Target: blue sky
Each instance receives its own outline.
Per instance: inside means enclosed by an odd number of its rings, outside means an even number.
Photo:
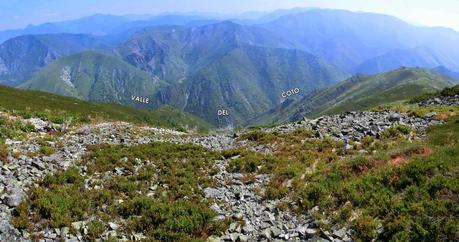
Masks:
[[[453,28],[459,31],[459,0],[340,0],[0,0],[0,30],[23,27],[29,24],[37,24],[72,19],[99,13],[120,15],[129,14],[156,14],[164,12],[190,12],[194,11],[205,12],[212,12],[226,14],[235,14],[250,11],[272,11],[276,9],[285,9],[297,7],[314,7],[344,9],[355,11],[363,11],[381,13],[392,15],[412,23],[428,26],[443,26]]]

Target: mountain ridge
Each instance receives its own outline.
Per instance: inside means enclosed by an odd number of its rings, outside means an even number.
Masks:
[[[62,58],[51,64],[38,73],[30,80],[20,86],[21,88],[39,90],[79,98],[84,100],[102,102],[109,102],[128,105],[140,108],[148,105],[132,101],[132,96],[147,98],[151,96],[162,83],[153,81],[148,74],[141,71],[115,57],[92,51],[86,51]]]
[[[64,56],[91,49],[107,50],[112,46],[101,39],[93,36],[82,34],[49,34],[47,35],[26,35],[14,38],[0,44],[0,83],[4,83],[13,86],[19,85],[25,80],[29,79],[34,73],[47,65]]]
[[[387,15],[362,12],[353,12],[345,10],[323,9],[311,9],[304,12],[283,16],[261,26],[287,38],[296,44],[296,47],[307,51],[317,56],[325,59],[350,72],[354,71],[357,66],[363,62],[397,49],[412,49],[422,47],[427,47],[434,51],[440,59],[436,62],[436,66],[443,65],[453,70],[459,70],[459,62],[454,60],[459,59],[459,49],[456,44],[459,40],[459,32],[446,28],[420,27],[409,24],[395,17]],[[404,66],[416,67],[415,63],[405,62]],[[428,68],[433,66],[419,66]]]
[[[379,105],[411,99],[424,93],[431,93],[456,84],[458,81],[438,73],[430,69],[420,68],[402,68],[387,72],[373,75],[357,75],[324,89],[313,91],[298,101],[292,101],[285,105],[282,105],[270,111],[251,121],[252,124],[262,124],[264,119],[266,124],[300,120],[304,117],[316,117],[322,115],[341,113],[347,111],[358,111],[367,109]]]

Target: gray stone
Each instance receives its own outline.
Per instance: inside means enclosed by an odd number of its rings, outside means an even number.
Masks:
[[[423,116],[426,118],[432,118],[438,114],[435,112],[430,112],[428,113],[427,113]]]
[[[308,235],[313,235],[317,234],[317,230],[316,229],[308,228],[305,230],[305,234]]]
[[[272,236],[274,237],[278,237],[282,232],[279,228],[275,227],[271,229]]]
[[[6,233],[10,230],[11,226],[7,221],[0,219],[0,233]]]
[[[223,215],[219,215],[215,217],[214,216],[213,221],[223,221],[227,218]]]
[[[318,236],[315,236],[313,237],[309,240],[307,241],[312,242],[329,242],[329,240],[322,238]]]
[[[116,231],[114,230],[110,231],[108,231],[105,236],[107,238],[116,238],[118,235]]]
[[[110,229],[113,230],[117,230],[119,227],[116,223],[110,222],[108,224]]]
[[[340,238],[343,238],[347,235],[346,230],[345,228],[341,228],[341,229],[333,231],[333,235]]]
[[[252,225],[248,224],[243,227],[243,232],[246,233],[250,233],[254,231],[255,229]]]
[[[134,241],[140,241],[146,238],[146,236],[142,233],[134,233],[132,237]]]
[[[296,231],[302,235],[306,235],[306,231],[307,227],[304,226],[300,226],[296,228]]]
[[[231,223],[228,229],[228,231],[234,232],[234,230],[235,232],[240,225],[238,224],[240,223],[234,222],[232,223]]]
[[[69,231],[70,231],[69,227],[63,227],[63,229],[62,227],[60,231],[61,235],[61,236],[65,236],[68,235]]]
[[[271,234],[272,234],[270,229],[268,228],[264,229],[262,232],[262,236],[263,236],[268,239],[271,239]]]
[[[6,197],[6,204],[11,207],[15,207],[19,205],[25,196],[25,194],[20,188],[14,187]]]
[[[246,235],[242,234],[240,234],[239,237],[239,241],[243,242],[248,241],[248,237]]]
[[[205,188],[203,192],[204,192],[206,198],[217,198],[221,196],[222,195],[221,193],[218,189],[212,188]]]
[[[38,118],[32,118],[27,120],[29,123],[33,125],[36,131],[46,131],[46,127],[47,128],[49,127],[48,122],[42,120]]]
[[[238,240],[241,234],[237,233],[231,233],[229,236],[230,240],[234,242]]]
[[[37,168],[38,169],[42,171],[47,169],[46,168],[44,164],[42,162],[38,161],[33,161],[32,164],[32,166]]]

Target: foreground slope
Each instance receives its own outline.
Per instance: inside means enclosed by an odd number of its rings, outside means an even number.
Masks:
[[[92,124],[76,127],[68,132],[45,135],[27,120],[0,112],[0,131],[26,125],[23,138],[9,137],[0,147],[0,167],[5,193],[0,201],[2,211],[0,241],[21,241],[25,239],[46,238],[52,240],[101,240],[202,241],[216,240],[247,241],[273,240],[285,241],[457,241],[459,221],[457,212],[459,131],[458,106],[447,105],[440,107],[422,107],[430,112],[437,111],[435,116],[413,116],[395,111],[346,113],[265,129],[243,131],[237,135],[188,136],[178,132],[157,133],[155,129],[145,129],[126,123],[112,123]],[[459,101],[458,88],[444,90]],[[421,107],[412,105],[414,113]]]
[[[205,130],[212,128],[212,126],[204,121],[190,114],[184,113],[169,107],[164,107],[151,111],[135,109],[120,105],[113,104],[93,103],[83,101],[73,98],[60,96],[43,92],[16,89],[0,85],[0,108],[4,110],[14,110],[27,116],[38,114],[40,116],[46,116],[51,119],[62,119],[62,117],[73,117],[75,121],[86,121],[90,119],[98,119],[123,121],[177,129],[178,128],[182,129],[187,127]]]
[[[407,100],[425,93],[431,93],[452,85],[458,81],[428,69],[416,68],[400,68],[395,70],[381,74],[365,76],[363,75],[357,75],[328,88],[313,92],[298,101],[282,105],[254,120],[254,122],[259,124],[266,120],[264,124],[276,122],[299,120],[304,117],[316,117],[325,114],[333,114],[347,111],[362,110],[375,106],[388,103]]]

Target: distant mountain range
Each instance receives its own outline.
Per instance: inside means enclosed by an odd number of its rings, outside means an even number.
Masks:
[[[454,79],[459,80],[459,72],[454,72],[443,66],[437,66],[439,67],[435,67],[434,70],[437,71],[437,72],[450,77]]]
[[[195,21],[209,20],[208,16],[188,15],[165,14],[157,16],[139,15],[121,16],[102,14],[93,15],[74,20],[52,23],[48,23],[37,25],[30,25],[23,29],[19,29],[0,31],[0,43],[12,38],[23,35],[46,34],[66,33],[79,34],[87,34],[101,36],[119,34],[131,29],[163,25],[183,25]]]
[[[431,69],[453,78],[458,78],[459,66],[459,33],[448,29],[417,27],[387,15],[322,9],[294,9],[277,11],[269,14],[254,13],[243,15],[252,19],[234,19],[230,21],[223,21],[218,17],[199,15],[124,16],[96,15],[76,20],[28,27],[22,30],[0,31],[0,41],[5,40],[0,46],[0,83],[18,87],[42,90],[92,101],[117,103],[148,109],[169,105],[194,114],[218,126],[236,126],[245,125],[258,116],[273,110],[290,107],[300,101],[306,103],[313,91],[328,87],[355,74],[374,74],[386,72],[402,67],[419,67]],[[281,93],[295,88],[301,90],[294,98],[285,100]],[[149,103],[140,103],[133,100],[132,96],[149,98]],[[217,116],[218,110],[227,110],[230,116]],[[420,92],[426,89],[414,89]]]
[[[0,82],[12,86],[16,86],[31,78],[33,74],[42,68],[62,57],[72,54],[92,49],[107,50],[112,47],[107,42],[99,38],[82,34],[49,34],[45,35],[25,35],[11,39],[0,45]]]
[[[340,113],[348,111],[353,111],[364,110],[384,104],[401,101],[405,101],[424,93],[432,93],[441,90],[446,87],[459,83],[459,81],[432,70],[420,68],[405,68],[403,67],[389,72],[373,75],[357,75],[327,88],[315,91],[296,101],[286,101],[285,104],[273,109],[251,121],[252,124],[269,124],[297,121],[305,117],[314,118],[323,115]]]
[[[459,44],[459,33],[445,28],[431,28],[414,26],[390,16],[378,14],[358,12],[351,12],[343,10],[313,9],[304,12],[283,16],[273,21],[260,26],[278,34],[293,43],[299,48],[325,59],[350,72],[361,72],[370,74],[382,71],[387,71],[401,66],[420,67],[433,67],[441,65],[453,70],[459,70]]]

